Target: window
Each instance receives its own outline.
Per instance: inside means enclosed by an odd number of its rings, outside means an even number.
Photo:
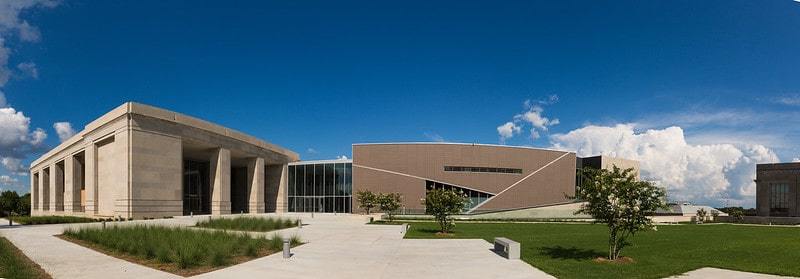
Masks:
[[[770,215],[775,216],[788,216],[789,206],[789,187],[788,183],[770,183]]]
[[[288,199],[290,212],[343,212],[347,213],[351,212],[352,193],[351,180],[352,163],[348,162],[341,163],[326,163],[290,165],[288,169],[290,178],[289,189]]]
[[[503,168],[481,167],[457,166],[444,166],[444,171],[451,172],[466,172],[489,173],[496,173],[517,174],[522,174],[522,169],[510,168]]]
[[[435,189],[441,189],[448,190],[459,191],[469,198],[469,202],[462,211],[466,212],[476,207],[487,200],[493,196],[493,194],[468,189],[456,186],[441,183],[432,181],[426,181],[426,190],[429,191]]]

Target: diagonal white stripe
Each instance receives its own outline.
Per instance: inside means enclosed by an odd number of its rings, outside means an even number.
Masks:
[[[521,183],[527,179],[561,159],[571,153],[568,152],[564,154],[548,163],[524,177],[498,193],[496,195],[489,198],[478,205],[469,210],[467,213],[470,213],[479,208],[490,201],[499,196],[510,189]]]

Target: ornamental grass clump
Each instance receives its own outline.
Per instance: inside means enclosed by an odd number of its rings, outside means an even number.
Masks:
[[[197,223],[198,227],[227,230],[251,231],[262,232],[284,229],[298,226],[301,220],[297,219],[276,217],[256,217],[240,216],[233,218],[223,218],[201,221]]]
[[[179,270],[208,267],[217,267],[226,266],[236,262],[277,252],[282,249],[282,243],[276,247],[274,237],[270,239],[266,237],[253,238],[243,233],[230,233],[223,231],[214,231],[146,225],[133,225],[131,226],[110,226],[104,229],[96,227],[68,228],[64,233],[63,237],[110,254],[119,254],[136,258],[141,263],[147,265],[169,265]],[[299,238],[292,245],[300,244]],[[194,274],[184,272],[178,274]]]

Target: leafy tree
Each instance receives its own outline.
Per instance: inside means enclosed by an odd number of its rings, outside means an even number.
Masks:
[[[20,200],[18,204],[18,208],[16,212],[21,215],[30,215],[31,213],[31,197],[30,193],[26,193],[20,197]]]
[[[377,205],[377,196],[372,192],[368,190],[361,190],[356,193],[356,198],[359,203],[359,207],[365,210],[367,214],[371,214],[371,209]]]
[[[623,170],[615,166],[612,170],[587,168],[582,171],[584,182],[582,186],[578,189],[576,197],[586,202],[575,214],[587,214],[592,216],[596,223],[605,223],[609,230],[609,247],[608,260],[615,260],[619,257],[621,250],[630,244],[628,238],[643,230],[655,230],[656,228],[649,217],[658,209],[667,209],[666,202],[666,191],[647,181],[637,181],[632,168]]]
[[[467,196],[460,191],[447,190],[441,189],[435,189],[427,191],[425,199],[421,202],[425,207],[426,213],[433,216],[440,227],[442,233],[449,233],[450,231],[455,225],[450,215],[461,213],[465,206],[469,204],[469,200]]]
[[[736,222],[740,222],[743,221],[743,218],[745,214],[743,209],[739,208],[731,208],[728,213],[731,217],[733,217]]]
[[[387,214],[389,221],[392,222],[397,211],[400,207],[402,203],[402,196],[398,193],[390,193],[386,194],[379,194],[377,198],[380,210]]]
[[[18,213],[16,214],[21,214],[21,212],[17,212],[20,210],[20,198],[18,194],[14,191],[7,190],[0,193],[0,215],[5,216],[9,215],[13,212]]]
[[[717,219],[719,216],[719,212],[717,211],[712,211],[711,213],[712,219],[709,220],[712,221],[717,222],[718,219]]]
[[[708,214],[703,208],[699,208],[701,209],[698,209],[696,214],[697,222],[699,223],[703,223],[705,220]]]

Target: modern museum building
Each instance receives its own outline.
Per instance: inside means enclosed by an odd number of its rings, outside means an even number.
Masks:
[[[32,215],[65,215],[134,218],[145,218],[184,215],[278,212],[360,212],[353,195],[362,189],[378,193],[399,193],[402,197],[404,214],[424,213],[421,201],[428,190],[436,188],[460,190],[471,199],[466,214],[515,210],[571,203],[576,187],[576,169],[586,166],[604,168],[614,165],[638,170],[638,162],[602,156],[577,159],[575,152],[525,147],[478,144],[443,143],[373,143],[352,145],[352,159],[313,161],[301,161],[297,153],[246,134],[186,115],[146,105],[129,102],[116,108],[85,126],[83,130],[30,164]]]

